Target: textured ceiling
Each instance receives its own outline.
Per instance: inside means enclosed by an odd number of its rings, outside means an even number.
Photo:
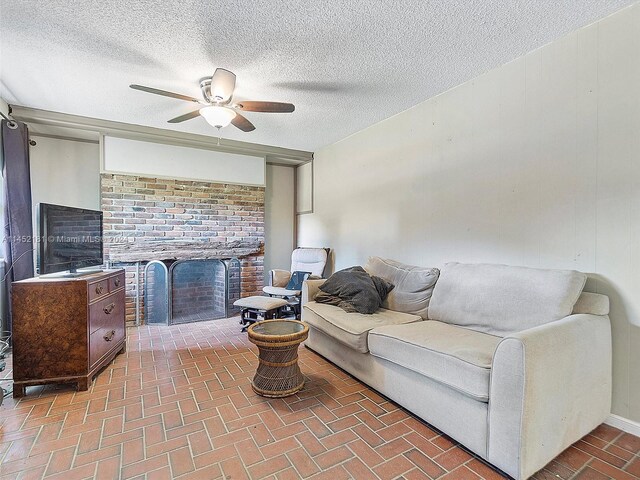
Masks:
[[[201,0],[93,0],[1,0],[0,5],[0,95],[12,103],[49,110],[210,135],[216,132],[200,117],[178,125],[167,124],[165,120],[192,110],[192,104],[128,89],[129,83],[138,83],[199,97],[198,80],[220,66],[234,71],[238,77],[236,99],[287,101],[297,105],[294,114],[245,114],[258,128],[252,133],[243,133],[230,126],[222,130],[222,137],[258,143],[314,151],[418,103],[632,3],[628,0],[353,0],[329,1],[239,0],[223,1]]]

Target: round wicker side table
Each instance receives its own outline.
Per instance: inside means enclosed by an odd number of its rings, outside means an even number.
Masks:
[[[301,390],[304,385],[304,378],[298,365],[298,345],[308,337],[308,326],[299,321],[275,319],[259,322],[252,325],[248,328],[248,339],[259,348],[259,362],[256,373],[252,382],[252,388],[258,394],[266,397],[277,398],[289,396]]]

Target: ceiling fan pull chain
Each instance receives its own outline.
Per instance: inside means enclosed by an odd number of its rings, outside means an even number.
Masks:
[[[217,144],[219,147],[220,143],[221,127],[219,126],[217,126],[218,134]]]

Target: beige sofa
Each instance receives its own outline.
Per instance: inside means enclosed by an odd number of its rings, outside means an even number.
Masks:
[[[461,443],[481,457],[516,479],[527,479],[570,445],[602,423],[610,412],[611,392],[611,340],[608,296],[582,292],[586,279],[583,273],[565,270],[548,270],[485,264],[446,264],[441,271],[409,266],[372,256],[365,268],[369,273],[383,277],[396,285],[382,309],[373,315],[349,314],[336,307],[312,301],[324,280],[310,280],[304,284],[302,319],[311,326],[307,346]]]

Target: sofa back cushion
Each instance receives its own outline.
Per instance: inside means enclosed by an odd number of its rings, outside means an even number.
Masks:
[[[439,275],[439,269],[413,266],[378,257],[370,257],[364,268],[369,274],[383,278],[395,286],[386,298],[383,304],[383,308],[395,311],[417,315],[426,320],[428,316],[428,309],[433,290]]]
[[[488,264],[470,264],[448,263],[442,269],[430,303],[429,315],[431,319],[462,326],[493,335],[503,336],[560,319],[571,314],[574,306],[586,282],[586,275],[580,272],[569,270],[549,270]]]

